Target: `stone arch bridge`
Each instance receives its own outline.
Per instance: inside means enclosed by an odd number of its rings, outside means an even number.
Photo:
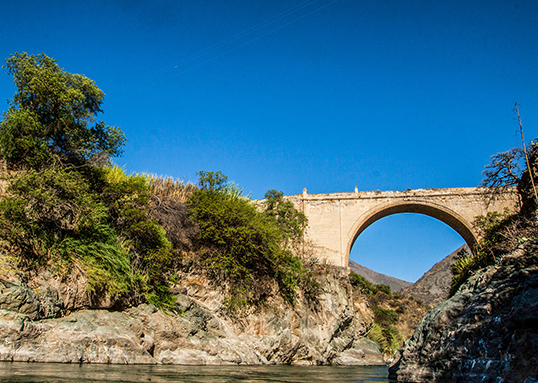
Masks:
[[[472,249],[479,239],[479,234],[473,226],[474,217],[496,211],[502,212],[506,209],[514,211],[518,203],[518,197],[514,189],[509,189],[498,198],[488,203],[482,187],[465,188],[421,189],[402,191],[373,191],[359,192],[356,188],[354,193],[307,194],[306,188],[302,194],[284,197],[293,202],[297,209],[304,212],[310,222],[306,235],[306,243],[312,244],[315,255],[333,265],[347,267],[351,248],[359,235],[374,222],[386,216],[399,213],[416,213],[428,215],[443,222],[455,230]]]

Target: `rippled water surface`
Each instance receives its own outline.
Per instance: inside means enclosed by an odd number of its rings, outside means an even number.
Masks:
[[[311,367],[287,366],[181,366],[161,365],[157,366],[135,365],[89,365],[22,363],[0,363],[0,382],[44,382],[48,383],[65,382],[158,382],[209,382],[213,383],[222,382],[290,382],[306,383],[325,382],[390,382],[387,378],[388,372],[387,367],[331,367],[327,366]]]

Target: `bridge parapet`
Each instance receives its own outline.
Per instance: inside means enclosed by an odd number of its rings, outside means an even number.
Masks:
[[[306,193],[286,196],[285,198],[292,200],[298,199],[319,200],[335,200],[358,199],[371,199],[394,198],[400,198],[421,197],[419,196],[429,197],[438,196],[436,197],[460,195],[472,195],[483,196],[486,189],[481,187],[462,187],[460,188],[436,188],[414,189],[409,189],[401,191],[363,191],[349,192],[327,193],[320,193],[310,194]],[[516,193],[515,188],[507,188],[506,194],[512,194]]]

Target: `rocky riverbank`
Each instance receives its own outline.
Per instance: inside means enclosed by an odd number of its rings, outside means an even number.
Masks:
[[[529,241],[510,254],[502,257],[495,265],[479,271],[464,284],[453,297],[442,303],[429,312],[415,332],[412,338],[405,343],[395,362],[390,368],[391,377],[401,382],[527,382],[538,382],[538,247]]]
[[[87,282],[82,275],[69,275],[61,279],[46,272],[23,278],[4,273],[0,285],[0,361],[17,361],[78,363],[159,364],[286,364],[380,365],[384,363],[377,345],[365,338],[373,323],[373,315],[364,297],[349,284],[346,271],[319,265],[316,277],[321,284],[322,292],[315,304],[301,295],[293,308],[276,295],[272,293],[264,304],[240,313],[227,313],[224,303],[226,297],[201,274],[186,274],[180,276],[173,290],[176,296],[176,305],[166,312],[147,304],[118,310],[113,299],[87,290]]]

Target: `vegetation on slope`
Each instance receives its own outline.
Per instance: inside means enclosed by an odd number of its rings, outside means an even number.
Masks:
[[[166,300],[166,282],[162,278],[170,259],[170,244],[161,228],[147,215],[150,196],[147,180],[140,176],[128,176],[120,169],[109,164],[108,157],[120,154],[125,137],[119,128],[108,126],[95,118],[100,112],[104,94],[92,81],[81,75],[66,73],[54,60],[43,54],[37,56],[17,53],[6,60],[6,68],[14,78],[17,91],[0,125],[0,153],[9,171],[3,176],[8,184],[6,193],[0,200],[0,244],[4,251],[16,256],[20,267],[24,269],[55,268],[59,274],[67,274],[71,268],[76,267],[85,271],[92,289],[107,292],[118,297],[132,295],[135,301],[142,299],[162,305]]]
[[[506,212],[502,213],[496,212],[490,212],[485,216],[478,216],[474,223],[481,236],[480,242],[475,249],[474,253],[460,252],[456,260],[452,266],[453,277],[450,292],[450,296],[454,295],[460,286],[472,275],[478,270],[493,264],[497,261],[503,252],[508,250],[501,245],[503,242],[503,234],[507,228],[517,217]]]
[[[416,300],[412,297],[404,297],[396,293],[392,293],[389,286],[382,284],[373,284],[360,275],[353,272],[350,273],[350,283],[368,296],[370,307],[374,314],[374,321],[373,326],[367,337],[378,344],[384,356],[388,359],[392,358],[394,354],[412,334],[415,328],[420,322],[426,313],[428,309],[422,302]]]
[[[58,66],[55,60],[43,54],[33,55],[15,53],[6,60],[6,67],[18,88],[0,125],[0,156],[6,167],[3,178],[7,185],[6,192],[0,196],[0,252],[12,255],[21,270],[51,269],[61,276],[76,267],[87,276],[90,288],[99,293],[114,296],[120,306],[147,301],[163,307],[174,303],[169,288],[175,277],[174,269],[180,266],[179,258],[186,252],[195,252],[197,264],[219,283],[225,281],[230,288],[230,309],[263,301],[263,284],[276,281],[285,300],[293,305],[298,285],[314,298],[318,286],[295,253],[306,226],[306,217],[274,190],[268,192],[266,207],[261,211],[219,172],[201,172],[198,187],[168,179],[143,175],[126,175],[122,169],[112,165],[109,159],[120,154],[125,138],[120,129],[95,120],[101,110],[104,94],[93,82],[84,76],[66,72]]]
[[[196,241],[197,250],[200,264],[208,269],[212,278],[221,283],[225,281],[233,285],[229,305],[231,309],[262,301],[268,290],[265,286],[272,280],[276,281],[284,298],[291,304],[295,302],[297,285],[302,284],[308,288],[315,284],[300,260],[290,249],[302,239],[306,221],[304,214],[297,211],[290,202],[284,200],[281,192],[269,191],[266,195],[265,209],[258,211],[255,205],[248,199],[241,197],[241,191],[234,185],[227,182],[227,178],[219,172],[200,172],[199,188],[187,202],[194,220],[200,228],[200,233]]]
[[[538,206],[538,197],[536,193],[538,162],[538,142],[531,142],[528,148],[517,148],[492,156],[492,161],[486,168],[482,185],[487,188],[486,199],[497,198],[507,187],[516,186],[520,201],[520,210],[514,214],[507,212],[494,212],[476,218],[475,225],[481,235],[481,239],[472,254],[462,254],[453,265],[453,276],[450,294],[452,296],[465,281],[478,270],[500,262],[505,254],[511,253],[524,243],[536,243],[538,239],[538,222],[536,214]]]

